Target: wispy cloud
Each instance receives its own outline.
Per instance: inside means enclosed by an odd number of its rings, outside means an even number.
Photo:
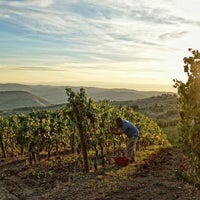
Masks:
[[[66,69],[53,68],[47,67],[20,67],[16,68],[12,68],[15,70],[24,71],[66,71]]]
[[[13,71],[13,70],[17,72],[18,71],[25,71],[23,72],[27,71],[32,72],[30,71],[45,72],[65,72],[70,71],[66,68],[56,67],[44,67],[46,66],[42,67],[35,66],[33,67],[12,67],[0,66],[0,71]]]
[[[15,7],[19,7],[22,8],[20,7],[30,6],[43,7],[47,7],[53,4],[54,0],[0,0],[0,5],[4,5],[2,6],[6,5]]]
[[[0,4],[5,7],[0,13],[0,18],[8,21],[6,22],[17,24],[31,33],[31,32],[36,33],[61,36],[60,40],[69,44],[76,44],[80,46],[80,48],[84,48],[83,44],[89,46],[93,45],[97,46],[106,43],[112,47],[112,45],[127,45],[128,42],[131,44],[138,44],[150,46],[152,45],[157,46],[162,46],[161,42],[152,40],[152,34],[162,35],[157,27],[157,33],[154,31],[153,24],[159,25],[163,31],[162,26],[168,29],[167,33],[174,32],[178,23],[182,25],[189,23],[195,25],[199,25],[200,21],[194,21],[178,16],[173,16],[169,10],[165,9],[148,7],[145,1],[143,1],[139,4],[134,1],[128,1],[128,3],[124,3],[123,1],[116,2],[112,1],[104,1],[100,3],[92,1],[66,1],[68,2],[57,1],[55,6],[52,0],[46,1],[32,1],[28,0],[16,1],[12,0],[10,1],[0,1]],[[49,6],[48,10],[42,8],[44,5]],[[127,42],[123,44],[122,41]],[[27,5],[26,9],[23,8]]]
[[[182,31],[180,32],[173,32],[161,34],[159,37],[160,39],[167,40],[172,38],[172,39],[176,38],[174,39],[179,38],[180,38],[185,35],[188,34],[188,31]]]

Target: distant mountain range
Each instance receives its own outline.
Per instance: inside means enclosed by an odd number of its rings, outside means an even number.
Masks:
[[[0,84],[0,111],[6,110],[10,110],[25,107],[46,107],[52,105],[63,104],[67,102],[67,96],[64,88],[71,88],[74,92],[79,92],[81,87],[61,86],[39,85],[33,85],[11,84]],[[128,89],[117,89],[119,88],[110,89],[91,87],[84,87],[85,90],[88,96],[96,101],[104,99],[108,99],[111,101],[126,101],[131,100],[142,99],[160,95],[167,92],[151,91],[140,91]]]

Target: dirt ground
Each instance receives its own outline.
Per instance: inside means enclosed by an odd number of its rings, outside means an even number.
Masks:
[[[182,180],[178,179],[175,175],[176,171],[184,161],[185,159],[181,152],[177,149],[172,147],[162,147],[151,153],[142,152],[138,152],[136,156],[143,156],[143,159],[125,167],[116,166],[114,163],[105,169],[99,169],[98,172],[91,172],[87,174],[84,174],[80,172],[72,172],[72,166],[58,160],[56,164],[55,163],[49,166],[38,165],[34,167],[27,166],[25,160],[18,161],[13,159],[8,161],[0,161],[0,200],[82,200],[101,200],[99,199],[114,200],[118,199],[125,200],[175,200],[175,199],[184,200],[200,199],[200,191]]]

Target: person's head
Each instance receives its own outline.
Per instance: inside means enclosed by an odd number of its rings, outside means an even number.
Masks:
[[[116,123],[118,127],[121,127],[122,125],[122,120],[119,116],[116,120]]]

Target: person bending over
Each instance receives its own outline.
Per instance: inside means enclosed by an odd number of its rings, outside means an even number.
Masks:
[[[114,128],[110,131],[114,134],[117,135],[124,134],[128,137],[127,146],[127,158],[128,158],[130,163],[136,162],[135,161],[135,157],[136,145],[138,138],[139,135],[139,131],[135,125],[129,121],[124,119],[121,119],[119,116],[116,120],[117,128]]]

